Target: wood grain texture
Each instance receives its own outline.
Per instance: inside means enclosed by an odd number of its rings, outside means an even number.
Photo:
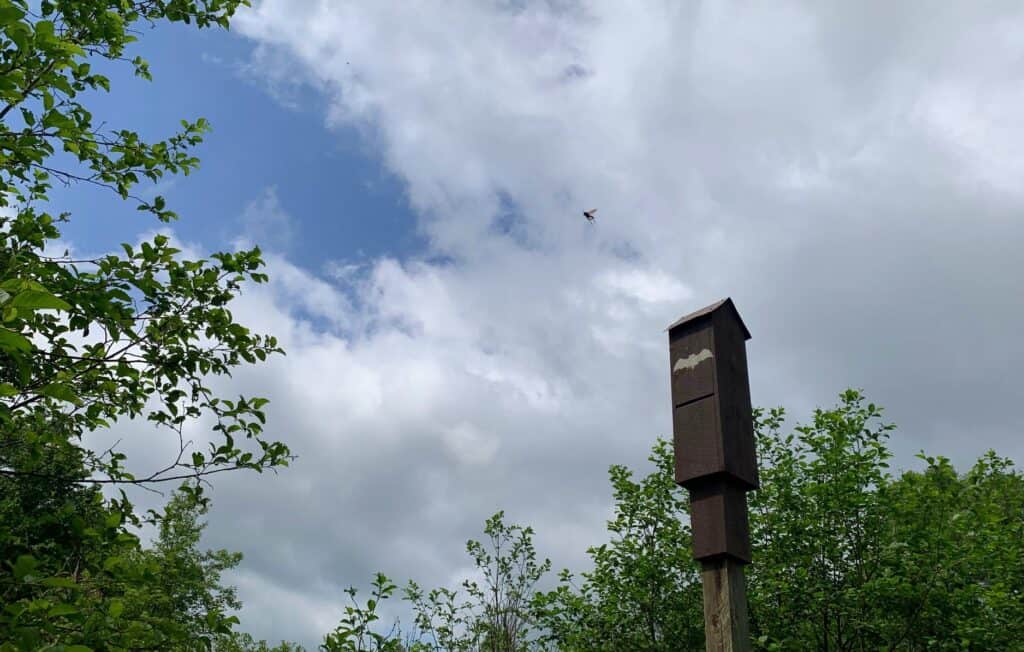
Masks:
[[[749,633],[746,593],[743,566],[735,560],[725,558],[702,563],[702,576],[705,624],[706,652],[750,652],[752,648]]]

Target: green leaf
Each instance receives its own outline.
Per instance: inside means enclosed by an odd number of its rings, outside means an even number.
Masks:
[[[68,385],[61,383],[52,383],[41,388],[38,392],[41,395],[77,405],[81,404],[79,397]]]
[[[26,578],[30,578],[32,574],[38,566],[38,562],[32,555],[20,555],[12,566],[13,574],[16,580],[22,580],[27,581]]]
[[[124,564],[124,559],[118,556],[112,556],[105,559],[102,565],[105,571],[111,572]]]
[[[25,16],[25,12],[21,8],[14,5],[4,3],[6,4],[0,5],[0,26],[6,26],[20,20]]]
[[[71,615],[79,613],[79,609],[70,604],[64,603],[59,603],[50,608],[46,614],[50,617],[55,617]]]
[[[18,389],[13,385],[9,383],[4,382],[0,384],[0,397],[7,397],[16,395],[20,393]]]
[[[26,338],[20,334],[6,328],[0,327],[0,350],[16,352],[28,352],[32,350],[31,342]]]
[[[71,309],[71,305],[46,291],[32,290],[27,290],[19,293],[10,301],[10,305],[17,308],[21,308],[29,310],[50,309],[66,311]]]
[[[52,588],[81,589],[80,585],[70,578],[64,577],[49,577],[41,580],[40,584]]]
[[[28,50],[28,45],[31,35],[31,28],[24,23],[16,22],[7,26],[7,35],[15,44],[19,50],[24,51]]]

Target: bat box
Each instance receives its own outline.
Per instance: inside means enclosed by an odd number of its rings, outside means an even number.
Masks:
[[[732,301],[728,298],[680,319],[668,328],[669,337],[675,459],[675,481],[691,490],[702,483],[721,480],[737,484],[748,490],[759,486],[745,345],[750,335]]]
[[[701,561],[724,557],[731,557],[743,563],[751,563],[751,554],[746,489],[735,483],[711,480],[690,489],[691,532],[694,558]]]

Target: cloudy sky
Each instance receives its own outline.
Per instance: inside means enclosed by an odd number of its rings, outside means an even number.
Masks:
[[[799,420],[849,386],[863,388],[900,427],[892,441],[898,467],[911,468],[920,449],[967,464],[987,449],[1024,460],[1018,369],[1023,363],[1020,247],[1024,240],[1024,13],[1017,3],[427,1],[255,0],[228,34],[159,28],[142,40],[158,81],[147,85],[126,79],[97,112],[153,135],[167,135],[181,117],[208,116],[214,125],[199,173],[158,188],[182,215],[174,234],[200,252],[258,241],[269,254],[271,285],[246,293],[234,310],[247,325],[278,335],[289,355],[238,374],[224,390],[269,396],[272,426],[301,457],[280,476],[218,479],[207,544],[245,552],[244,564],[232,577],[246,603],[242,625],[258,636],[314,642],[337,621],[343,586],[364,585],[376,569],[429,586],[447,583],[467,572],[462,546],[496,509],[536,528],[538,549],[558,567],[584,564],[586,545],[602,541],[610,500],[605,471],[612,462],[643,467],[653,439],[671,433],[666,324],[723,296],[732,296],[754,336],[748,345],[754,404],[784,406]],[[154,227],[100,195],[77,196],[97,217],[66,232],[76,247],[96,250]],[[160,458],[161,446],[140,430],[128,444],[140,461]],[[580,211],[595,207],[598,221],[588,224]]]

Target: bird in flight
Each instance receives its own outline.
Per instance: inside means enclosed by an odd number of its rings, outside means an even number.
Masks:
[[[591,209],[588,211],[583,211],[583,216],[591,223],[593,223],[595,219],[595,214],[597,211],[597,209]]]

